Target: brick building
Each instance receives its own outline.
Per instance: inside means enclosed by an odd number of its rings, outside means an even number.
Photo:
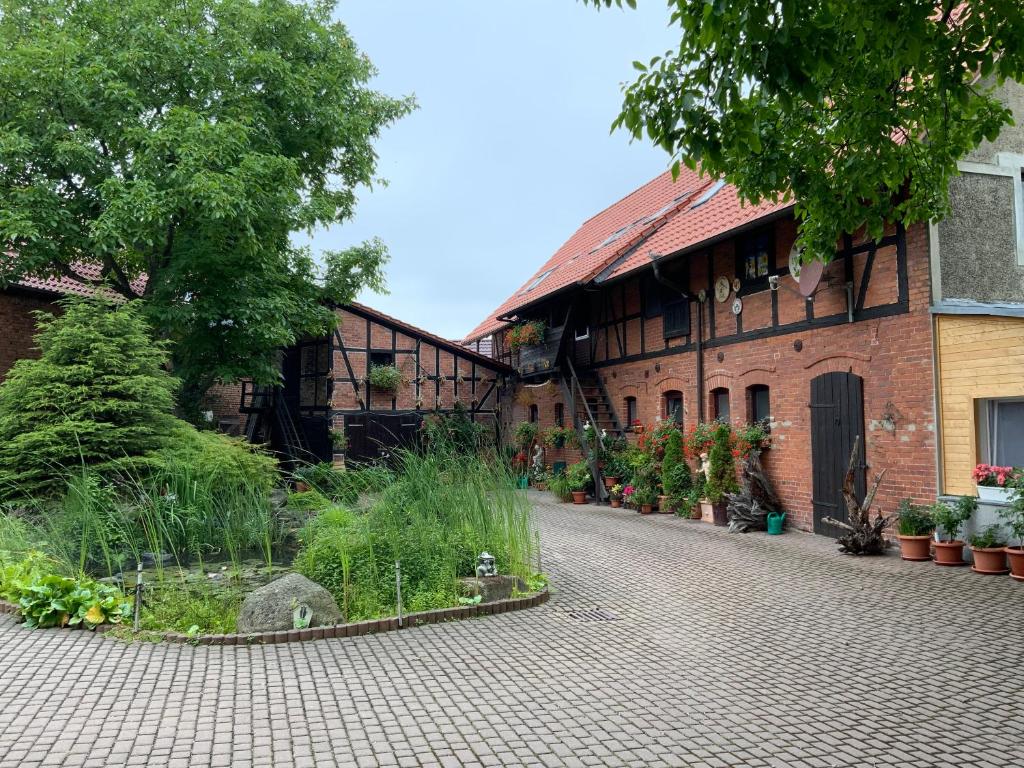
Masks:
[[[858,482],[863,488],[868,468],[890,470],[877,501],[891,511],[903,496],[927,503],[936,497],[935,416],[927,227],[893,228],[879,244],[852,235],[839,243],[834,258],[818,278],[807,266],[799,281],[790,265],[796,228],[790,207],[776,204],[742,206],[733,187],[684,171],[675,182],[666,172],[586,222],[534,276],[470,334],[467,344],[491,344],[495,357],[515,367],[520,375],[507,423],[534,419],[541,427],[590,419],[612,432],[676,415],[685,427],[719,418],[739,424],[769,418],[773,442],[763,461],[796,526],[832,534],[822,517],[844,515],[838,492],[847,460],[858,435],[863,455]],[[540,319],[548,327],[544,346],[511,351],[507,333],[516,323]],[[547,461],[570,458],[555,452]]]
[[[413,439],[426,413],[451,413],[460,406],[470,419],[497,430],[499,393],[512,370],[497,360],[357,303],[337,309],[339,325],[331,337],[308,339],[281,352],[281,386],[261,389],[246,381],[214,386],[203,404],[221,430],[271,445],[285,456],[307,460],[330,460],[333,452],[331,430],[344,432],[349,441],[349,458],[373,459],[396,444]],[[38,280],[31,277],[0,291],[0,382],[17,359],[34,355],[35,310],[60,311],[56,301],[66,294],[89,294],[93,288],[68,279]],[[367,382],[371,365],[393,365],[401,372],[402,382],[394,393],[375,391]],[[78,266],[94,278],[91,269]]]

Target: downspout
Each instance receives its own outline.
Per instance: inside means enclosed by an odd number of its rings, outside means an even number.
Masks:
[[[704,372],[703,349],[703,302],[698,300],[696,352],[697,404],[697,416],[698,422],[704,422]],[[693,300],[688,291],[661,274],[658,258],[652,251],[649,255],[652,262],[654,276],[657,281],[684,298]]]

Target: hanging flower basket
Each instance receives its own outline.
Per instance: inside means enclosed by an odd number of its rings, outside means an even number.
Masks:
[[[506,336],[510,350],[515,351],[522,347],[529,346],[535,346],[543,343],[545,337],[546,325],[541,321],[529,321],[512,326],[508,331]]]

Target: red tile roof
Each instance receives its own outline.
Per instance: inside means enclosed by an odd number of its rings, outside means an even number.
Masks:
[[[16,281],[12,284],[25,288],[52,294],[56,296],[71,294],[83,296],[94,295],[98,286],[61,276],[48,278],[26,277]],[[102,276],[102,269],[100,265],[92,263],[79,263],[74,266],[74,271],[88,280],[100,280]],[[141,294],[145,287],[145,276],[132,281],[132,287],[136,292]],[[8,253],[7,257],[14,257],[14,254]]]
[[[650,265],[650,252],[666,256],[697,245],[789,207],[792,203],[741,205],[736,188],[684,168],[674,183],[670,172],[665,172],[584,223],[576,232],[532,277],[468,335],[467,340],[472,341],[497,331],[507,323],[497,318],[515,315],[516,311],[563,288],[611,279]]]

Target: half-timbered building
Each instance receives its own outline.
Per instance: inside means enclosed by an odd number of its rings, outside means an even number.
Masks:
[[[684,170],[676,181],[666,172],[586,222],[536,273],[470,334],[467,344],[490,344],[494,358],[518,370],[514,404],[505,412],[508,422],[535,420],[541,425],[591,422],[612,433],[629,432],[631,425],[673,417],[688,426],[715,418],[739,423],[769,419],[773,443],[763,460],[797,527],[834,534],[823,518],[843,515],[839,486],[849,456],[859,438],[858,485],[863,488],[869,472],[889,469],[877,501],[892,510],[903,496],[930,502],[936,496],[935,433],[927,229],[893,226],[878,243],[857,235],[844,236],[825,269],[809,268],[800,280],[793,248],[796,229],[791,207],[784,204],[741,205],[735,188]],[[535,319],[547,326],[545,344],[513,351],[508,341],[511,327]],[[554,451],[547,463],[573,458]]]

